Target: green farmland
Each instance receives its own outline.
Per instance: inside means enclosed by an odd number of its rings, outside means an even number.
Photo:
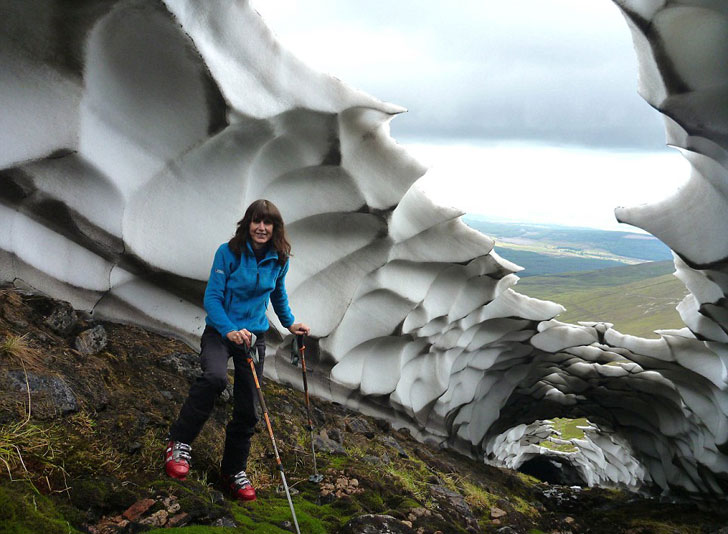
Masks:
[[[603,321],[613,323],[615,329],[623,333],[651,338],[657,337],[652,331],[659,329],[680,328],[684,326],[675,308],[687,293],[684,285],[672,275],[674,268],[672,261],[659,261],[584,272],[568,273],[522,278],[514,289],[523,294],[540,299],[554,301],[564,306],[568,310],[556,319],[572,323],[579,321]]]

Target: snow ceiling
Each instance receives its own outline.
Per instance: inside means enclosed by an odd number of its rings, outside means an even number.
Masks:
[[[278,45],[263,22],[244,0],[115,0],[82,2],[1,0],[0,5],[0,181],[0,278],[34,287],[102,317],[133,322],[194,339],[203,327],[201,297],[215,247],[229,238],[245,207],[255,198],[269,198],[283,209],[295,252],[287,284],[294,312],[313,327],[308,351],[315,393],[410,428],[421,439],[449,446],[513,468],[537,453],[546,418],[586,416],[600,431],[589,429],[573,462],[587,483],[637,486],[643,481],[700,494],[724,494],[728,489],[728,89],[728,6],[721,0],[616,0],[631,30],[640,63],[640,94],[665,116],[667,139],[692,163],[691,181],[671,198],[654,205],[618,210],[619,219],[652,232],[674,250],[677,274],[691,292],[678,307],[686,328],[660,332],[660,339],[649,340],[623,335],[606,323],[571,325],[556,320],[563,307],[523,296],[514,290],[519,268],[492,252],[493,241],[461,223],[459,212],[433,204],[415,183],[427,171],[389,137],[388,122],[403,110],[348,87],[336,79],[310,70]],[[289,363],[286,332],[276,325],[267,372],[273,378],[299,384],[299,371]]]

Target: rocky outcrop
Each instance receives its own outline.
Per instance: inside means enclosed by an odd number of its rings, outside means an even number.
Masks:
[[[288,284],[293,311],[312,325],[312,392],[408,427],[420,438],[480,456],[495,449],[500,435],[519,425],[555,416],[584,417],[625,441],[593,440],[582,448],[595,481],[611,479],[616,462],[632,455],[653,482],[665,489],[680,487],[692,492],[724,494],[728,477],[727,314],[726,165],[726,70],[728,11],[716,2],[617,0],[632,30],[641,67],[640,91],[666,118],[668,142],[680,148],[693,167],[691,181],[672,198],[653,206],[618,209],[617,218],[651,231],[675,250],[677,275],[691,292],[678,308],[687,328],[662,332],[659,341],[622,336],[607,324],[569,325],[553,320],[564,308],[516,293],[518,267],[493,253],[493,241],[462,224],[460,212],[434,204],[415,183],[427,171],[390,138],[387,124],[403,108],[382,102],[307,68],[281,47],[248,3],[223,0],[114,1],[72,4],[50,1],[0,4],[4,113],[0,118],[3,134],[0,156],[0,277],[44,290],[98,316],[151,326],[194,340],[204,323],[200,299],[215,246],[228,239],[246,204],[263,196],[282,206],[295,249]],[[298,372],[288,361],[286,331],[275,324],[267,372],[278,380],[299,384]],[[606,455],[609,444],[629,444],[629,453]]]

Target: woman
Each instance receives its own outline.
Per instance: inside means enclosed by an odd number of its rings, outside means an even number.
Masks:
[[[284,223],[277,207],[268,200],[256,200],[247,209],[232,239],[219,247],[215,255],[204,298],[204,306],[207,313],[206,326],[201,338],[201,366],[204,374],[194,382],[177,420],[171,427],[165,457],[165,470],[170,477],[184,480],[190,468],[190,443],[197,437],[213,408],[215,399],[227,386],[227,360],[232,357],[234,365],[234,406],[232,419],[227,426],[224,452],[221,467],[223,481],[237,499],[248,501],[256,499],[255,491],[245,472],[254,426],[258,420],[256,412],[256,390],[251,370],[246,361],[244,349],[251,344],[251,333],[256,335],[255,345],[261,358],[255,372],[262,376],[265,347],[264,336],[269,327],[266,312],[269,300],[282,324],[293,334],[308,334],[310,329],[304,323],[295,323],[288,304],[285,281],[291,247],[286,238]]]

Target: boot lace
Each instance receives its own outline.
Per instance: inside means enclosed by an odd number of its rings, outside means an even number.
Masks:
[[[191,464],[191,446],[185,443],[179,442],[173,442],[172,451],[172,458],[176,461],[180,461],[181,458]]]
[[[230,480],[232,485],[234,485],[236,490],[245,488],[252,485],[245,471],[241,471],[236,474],[232,476]]]

